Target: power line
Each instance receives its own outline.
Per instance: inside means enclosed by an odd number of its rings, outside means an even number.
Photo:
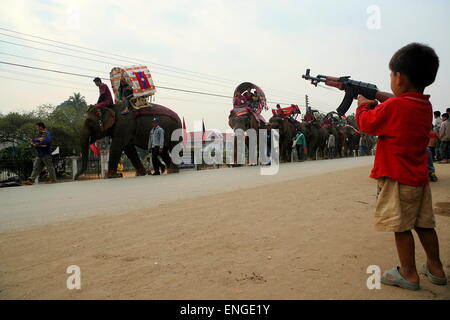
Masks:
[[[19,32],[5,28],[0,28],[2,30],[3,30],[18,34],[27,35],[25,36],[36,38],[43,40],[61,44],[90,51],[106,54],[110,56],[114,56],[122,58],[120,60],[116,58],[90,53],[84,51],[66,48],[59,46],[28,39],[18,37],[2,33],[2,35],[14,38],[46,45],[61,48],[67,50],[77,51],[82,53],[87,54],[103,57],[110,58],[121,61],[125,61],[124,58],[133,60],[134,61],[126,61],[135,64],[140,59],[137,59],[111,53],[99,50],[89,48],[68,43],[54,40],[33,35]],[[201,75],[210,79],[210,80],[223,79],[219,81],[226,81],[232,83],[236,82],[235,81],[217,76],[213,76],[203,73],[192,71],[185,69],[170,66],[149,61],[152,65],[156,65],[169,70],[167,71],[176,72],[171,70],[180,70],[178,72],[193,74],[197,74]]]
[[[9,29],[0,27],[0,29],[10,32],[23,35],[30,37],[37,38],[43,40],[61,44],[68,46],[105,54],[122,58],[130,59],[135,60],[139,60],[141,59],[136,59],[99,50],[89,48],[72,44],[54,40],[29,34],[19,32]],[[168,72],[176,72],[169,69],[179,70],[178,73],[181,71],[185,73],[187,72],[191,74],[199,74],[210,79],[210,80],[219,81],[215,79],[223,79],[220,81],[226,80],[230,85],[232,82],[233,86],[236,82],[236,81],[216,76],[212,76],[207,74],[169,66],[153,62],[150,62],[151,64],[160,66],[164,68],[169,68]],[[79,50],[71,49],[58,46],[33,40],[18,37],[2,33],[0,33],[2,35],[22,40],[27,41],[38,43],[45,45],[57,47],[66,50],[70,50],[80,52],[84,54],[94,55],[102,57],[110,58],[121,61],[126,61],[102,55],[95,54]],[[282,90],[268,88],[267,92],[272,91],[277,91],[282,92]],[[127,61],[133,63],[138,63],[135,61]],[[199,80],[189,79],[193,81],[197,81]],[[299,100],[298,96],[294,100]]]
[[[108,74],[107,72],[86,68],[81,67],[72,65],[56,63],[51,61],[32,58],[3,52],[0,52],[0,54],[1,54],[9,56],[16,57],[28,60],[46,63],[55,65],[68,67],[78,69],[82,69],[84,70],[98,72],[96,73]],[[179,77],[171,75],[169,75],[157,72],[152,73],[155,75],[159,75],[171,77],[179,78],[196,81],[200,81],[202,80],[188,79],[190,78]],[[204,89],[202,89],[194,87],[189,87],[195,89],[202,90]],[[174,85],[172,84],[167,84],[170,85]]]
[[[11,80],[20,81],[35,84],[44,85],[48,86],[57,87],[68,88],[73,89],[73,87],[64,86],[41,82],[28,80],[22,79],[20,79],[9,77],[4,76],[0,75],[0,78]],[[86,89],[89,90],[95,90],[93,89]],[[96,89],[95,91],[97,91]]]
[[[100,71],[94,69],[84,68],[79,66],[75,66],[71,65],[58,63],[46,60],[44,60],[33,58],[18,55],[2,52],[0,52],[0,54],[19,58],[28,60],[46,63],[55,65],[62,66],[79,69],[96,72],[99,73],[107,74],[106,72]]]
[[[14,70],[2,69],[0,67],[0,72],[4,72],[9,73],[20,75],[28,77],[32,77],[41,79],[46,80],[68,83],[69,84],[77,85],[79,89],[80,88],[87,89],[92,89],[92,87],[88,87],[87,88],[86,83],[81,83],[73,81],[67,80],[63,80],[59,78],[54,78],[42,76],[40,75],[27,73]]]
[[[51,69],[36,67],[32,66],[13,63],[8,62],[4,61],[0,61],[1,64],[9,65],[13,66],[20,67],[37,70],[56,73],[61,74],[76,76],[88,78],[95,78],[91,75],[86,75],[82,74],[63,71]],[[156,88],[187,93],[203,95],[223,98],[232,99],[232,97],[224,95],[218,94],[199,91],[195,91],[177,88],[168,87],[160,86],[155,86]],[[279,101],[280,104],[290,105],[290,103]],[[100,78],[104,80],[108,80],[110,79],[104,78]],[[274,102],[268,101],[268,103],[276,103]]]
[[[27,68],[31,69],[44,71],[57,73],[88,78],[94,79],[93,78],[95,77],[91,75],[86,75],[77,73],[61,71],[59,70],[49,69],[37,67],[26,65],[19,64],[2,61],[0,61],[1,64],[4,64],[19,67]],[[205,95],[218,97],[227,98],[231,99],[233,97],[218,94],[195,91],[188,90],[176,88],[166,87],[160,86],[156,86],[157,88],[169,90],[189,93]],[[105,78],[100,78],[103,80],[109,80],[111,79]]]
[[[0,42],[4,42],[5,43],[23,47],[30,48],[35,50],[47,52],[60,55],[77,58],[78,59],[96,62],[105,64],[113,66],[116,66],[117,64],[112,62],[102,61],[85,57],[81,57],[65,53],[54,51],[49,50],[41,48],[38,48],[22,44],[13,43],[8,41],[0,40]],[[209,83],[205,81],[195,79],[191,79],[178,76],[170,75],[163,74],[158,72],[155,72],[155,74],[161,74],[165,76],[171,77],[180,78],[193,81],[206,83],[215,85],[219,84]],[[106,74],[107,73],[102,72],[102,73]]]
[[[31,40],[13,36],[2,33],[0,35],[11,37],[17,39],[31,42],[58,48],[65,50],[68,50],[78,52],[85,54],[92,55],[104,58],[111,59],[110,57],[102,55],[94,54],[80,50],[73,49],[67,48],[60,46],[49,44],[38,41]],[[52,51],[41,48],[32,47],[30,46],[26,46],[33,49],[46,51],[51,53],[70,56],[72,57],[76,57],[80,59],[86,59],[92,61],[99,62],[103,62],[98,60],[84,57],[69,55],[65,53]],[[187,78],[173,75],[169,75],[158,72],[160,74],[165,75],[170,77],[174,77],[188,80],[201,82],[209,84],[218,85],[222,86],[222,84],[214,83],[209,82],[195,79]],[[113,59],[118,61],[125,62],[133,64],[137,64],[140,62],[124,60],[120,60],[116,58],[112,58]],[[14,45],[21,46],[25,45],[4,41],[3,42]],[[104,61],[108,64],[112,65],[116,65],[117,63],[110,62]],[[169,70],[165,71],[174,72]],[[92,70],[90,71],[96,71]],[[212,80],[215,81],[217,80]]]

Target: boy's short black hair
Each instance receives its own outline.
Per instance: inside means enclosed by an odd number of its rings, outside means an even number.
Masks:
[[[447,108],[446,111],[447,114],[450,114],[450,108]]]
[[[403,47],[396,52],[390,60],[389,67],[394,73],[399,72],[407,76],[409,79],[412,85],[419,89],[423,89],[432,84],[435,80],[439,65],[439,58],[433,49],[426,45],[418,43],[412,43]]]
[[[439,117],[441,116],[441,112],[439,111],[434,111],[434,116]]]
[[[36,125],[44,129],[46,128],[45,124],[42,122],[37,122]]]
[[[444,118],[448,119],[449,118],[449,114],[447,113],[443,113],[441,117]]]

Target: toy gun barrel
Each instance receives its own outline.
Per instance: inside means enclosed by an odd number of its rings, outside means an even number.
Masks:
[[[350,76],[340,77],[332,77],[323,75],[319,75],[316,77],[310,76],[310,69],[306,69],[306,74],[301,77],[307,80],[310,80],[313,85],[317,86],[319,82],[324,82],[326,86],[331,86],[343,91],[346,93],[344,98],[340,105],[336,110],[339,115],[344,115],[349,109],[354,99],[360,94],[371,100],[375,99],[381,102],[383,102],[394,96],[390,93],[377,91],[379,90],[376,85],[359,81],[351,80]]]
[[[328,77],[321,75],[316,76],[318,77],[314,77],[310,75],[310,69],[307,69],[305,74],[301,77],[306,80],[311,80],[311,83],[316,86],[317,86],[319,82],[326,82],[327,78]]]

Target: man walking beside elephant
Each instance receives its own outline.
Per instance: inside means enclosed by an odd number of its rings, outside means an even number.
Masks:
[[[152,161],[154,172],[152,175],[159,175],[161,174],[160,170],[163,171],[165,170],[165,166],[161,162],[159,159],[160,155],[163,153],[164,143],[164,135],[165,133],[163,128],[159,126],[159,118],[153,118],[152,123],[153,128],[150,131],[148,147],[150,152],[152,153]]]
[[[35,138],[31,141],[31,145],[37,150],[37,156],[34,161],[32,174],[24,184],[29,185],[33,185],[36,179],[40,174],[44,166],[46,167],[50,178],[50,183],[56,183],[56,175],[52,160],[51,149],[52,136],[51,132],[47,130],[45,124],[41,122],[37,122],[36,126],[40,136],[39,138]]]

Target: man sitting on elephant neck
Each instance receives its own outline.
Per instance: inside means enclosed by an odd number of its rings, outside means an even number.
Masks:
[[[96,77],[93,81],[98,88],[99,86],[99,91],[100,95],[98,99],[97,103],[95,106],[98,111],[99,119],[102,130],[104,130],[103,125],[104,112],[104,108],[111,108],[112,110],[113,105],[113,101],[111,93],[107,85],[103,83],[102,82],[100,78]]]
[[[163,153],[164,143],[164,129],[159,126],[160,121],[159,118],[154,118],[152,121],[152,128],[150,132],[148,147],[150,152],[152,153],[152,161],[154,172],[152,175],[161,175],[160,169],[163,173],[165,171],[165,167],[159,159],[160,155]]]
[[[97,108],[99,109],[107,107],[110,108],[113,106],[113,101],[111,93],[107,85],[103,83],[102,82],[100,78],[96,77],[93,81],[98,88],[99,86],[99,91],[100,95],[97,102],[96,107]]]
[[[276,107],[277,108],[276,112],[277,116],[283,119],[285,118],[285,116],[283,110],[281,108],[280,104],[277,104]]]

